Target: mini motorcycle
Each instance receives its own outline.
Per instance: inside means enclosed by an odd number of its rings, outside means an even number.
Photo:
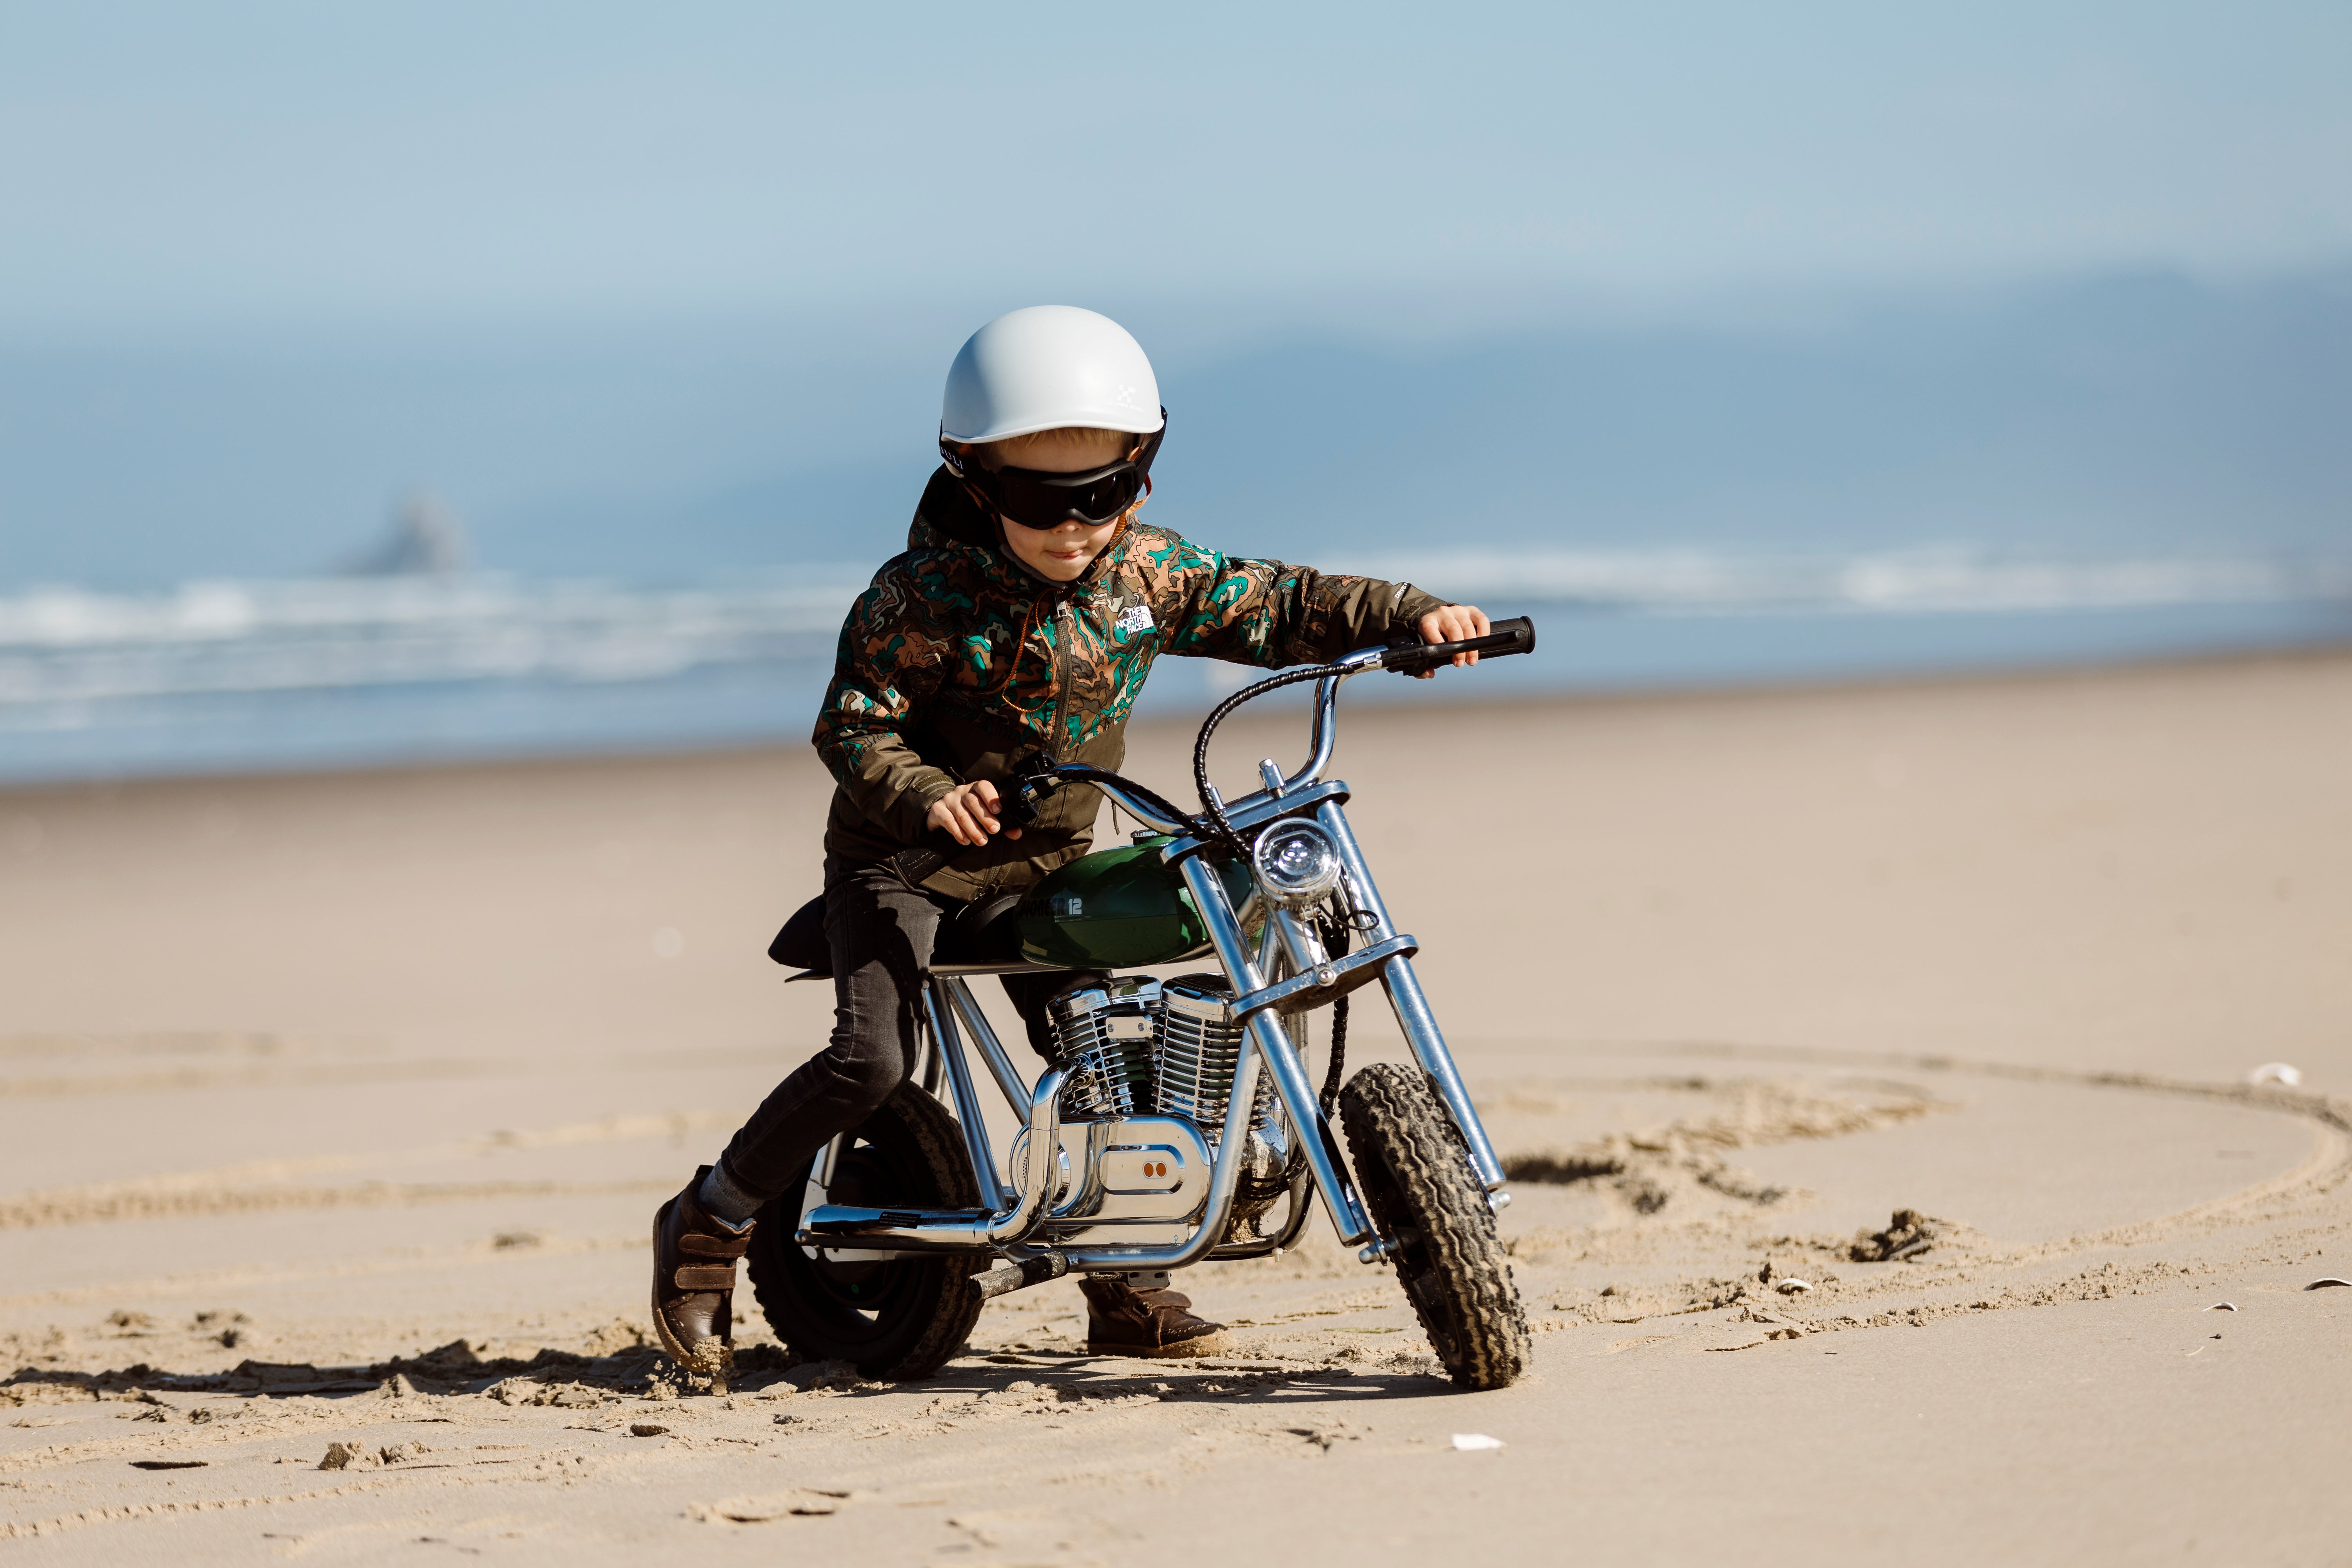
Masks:
[[[769,1325],[799,1355],[850,1361],[874,1378],[922,1378],[960,1352],[986,1300],[1075,1271],[1123,1273],[1145,1287],[1199,1262],[1270,1256],[1296,1243],[1318,1201],[1364,1264],[1390,1261],[1448,1375],[1465,1389],[1504,1387],[1525,1369],[1530,1333],[1496,1227],[1505,1177],[1411,963],[1419,944],[1392,921],[1346,816],[1349,785],[1322,778],[1335,746],[1339,689],[1360,672],[1435,668],[1465,651],[1488,658],[1532,651],[1535,632],[1523,618],[1466,641],[1369,648],[1255,683],[1219,703],[1201,728],[1194,751],[1195,814],[1112,772],[1034,756],[1023,763],[1004,814],[1017,825],[1055,788],[1091,784],[1146,826],[1128,847],[1088,854],[1021,893],[977,902],[942,921],[926,986],[920,1070],[867,1121],[818,1152],[802,1190],[762,1212],[746,1263]],[[1207,780],[1210,738],[1230,712],[1269,691],[1311,679],[1317,686],[1309,760],[1286,777],[1271,759],[1259,764],[1264,788],[1227,803]],[[971,975],[1055,971],[1078,977],[1046,1004],[1055,1054],[1034,1082],[1024,1079],[974,999]],[[1341,1085],[1349,994],[1376,981],[1383,987],[1417,1067],[1373,1064]],[[828,973],[821,897],[793,916],[769,952],[812,980]],[[1000,1176],[973,1054],[1019,1124]],[[1330,1010],[1330,1070],[1318,1095],[1304,1058],[1309,1015]],[[911,885],[954,853],[945,845],[905,851],[896,867]],[[1173,964],[1213,957],[1215,972],[1111,978],[1104,972]],[[1335,1110],[1353,1159],[1344,1157],[1331,1127]]]

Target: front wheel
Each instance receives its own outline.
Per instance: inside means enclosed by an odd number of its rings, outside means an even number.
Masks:
[[[982,1303],[969,1283],[969,1275],[991,1260],[982,1253],[855,1261],[814,1256],[793,1239],[810,1183],[803,1180],[761,1210],[746,1257],[751,1283],[770,1327],[802,1359],[848,1361],[870,1378],[898,1380],[927,1377],[961,1349],[977,1319]],[[910,1083],[902,1087],[853,1133],[836,1165],[828,1201],[873,1207],[976,1207],[979,1199],[960,1127],[937,1100]]]
[[[1475,1390],[1501,1389],[1520,1376],[1528,1358],[1530,1332],[1486,1196],[1472,1174],[1466,1144],[1421,1073],[1383,1062],[1357,1073],[1340,1096],[1340,1110],[1359,1185],[1380,1233],[1392,1243],[1398,1276],[1438,1356],[1456,1386]]]

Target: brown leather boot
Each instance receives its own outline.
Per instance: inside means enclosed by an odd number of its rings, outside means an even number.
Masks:
[[[1087,1352],[1091,1353],[1155,1358],[1190,1358],[1223,1354],[1227,1347],[1223,1326],[1192,1315],[1190,1298],[1166,1286],[1163,1273],[1153,1287],[1139,1289],[1119,1275],[1087,1275],[1079,1283],[1088,1305]]]
[[[700,1167],[685,1188],[657,1211],[653,1226],[654,1271],[652,1305],[655,1328],[665,1349],[688,1373],[711,1379],[713,1393],[725,1394],[731,1371],[731,1295],[735,1281],[735,1263],[746,1251],[752,1227],[733,1230],[700,1208],[698,1194],[711,1167]]]

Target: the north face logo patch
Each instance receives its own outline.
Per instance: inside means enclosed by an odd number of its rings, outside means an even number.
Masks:
[[[1137,605],[1128,607],[1120,616],[1115,625],[1119,633],[1131,635],[1153,629],[1156,624],[1150,607],[1144,605]]]

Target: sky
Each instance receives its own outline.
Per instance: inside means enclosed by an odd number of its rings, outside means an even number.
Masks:
[[[1053,300],[1103,309],[1138,331],[1179,407],[1161,476],[1201,506],[1200,526],[1409,538],[1433,508],[1473,512],[1486,535],[1643,544],[2012,538],[2308,541],[2330,530],[2352,475],[2336,455],[2352,263],[2352,5],[2263,3],[2032,5],[1030,6],[364,3],[0,4],[0,586],[323,571],[353,554],[406,494],[433,490],[476,532],[485,564],[524,571],[697,569],[800,555],[858,519],[857,552],[896,529],[929,461],[941,373],[964,335],[1003,309]]]
[[[0,0],[0,637],[118,626],[78,655],[0,651],[17,680],[118,678],[154,605],[216,605],[205,582],[299,584],[362,558],[409,498],[430,492],[463,522],[488,583],[603,582],[630,592],[810,577],[895,552],[933,454],[941,374],[964,336],[1003,310],[1056,301],[1108,311],[1147,344],[1172,412],[1152,516],[1208,546],[1363,571],[1600,551],[1648,560],[1921,558],[2352,561],[2352,5],[2339,0],[1543,5],[819,5],[736,0],[663,6],[586,0]],[[273,708],[263,685],[79,752],[79,707],[21,709],[16,765],[52,771],[261,758],[323,716],[370,756],[462,735],[492,745],[545,691],[418,696],[415,710]],[[1638,616],[1554,615],[1546,646],[1631,680],[1799,670],[1755,642],[1685,647]],[[2219,643],[2204,605],[2125,639],[2026,642],[2031,657],[2094,657],[2311,635],[2258,605]],[[747,678],[760,702],[704,692],[705,737],[800,731],[807,698]],[[680,689],[581,696],[567,743],[627,743]],[[1954,647],[1830,641],[1807,671],[1922,668]],[[60,750],[24,762],[25,736],[54,721]]]
[[[1434,321],[1482,326],[1572,300],[1637,309],[1731,291],[1912,286],[2149,267],[2219,278],[2338,263],[2352,248],[2352,7],[2336,3],[1862,5],[1027,6],[527,4],[41,4],[0,0],[0,342],[132,342],[495,325],[502,331],[686,320],[785,319],[852,344],[910,337],[1033,299],[1233,300],[1229,317],[1323,311],[1367,333]]]

